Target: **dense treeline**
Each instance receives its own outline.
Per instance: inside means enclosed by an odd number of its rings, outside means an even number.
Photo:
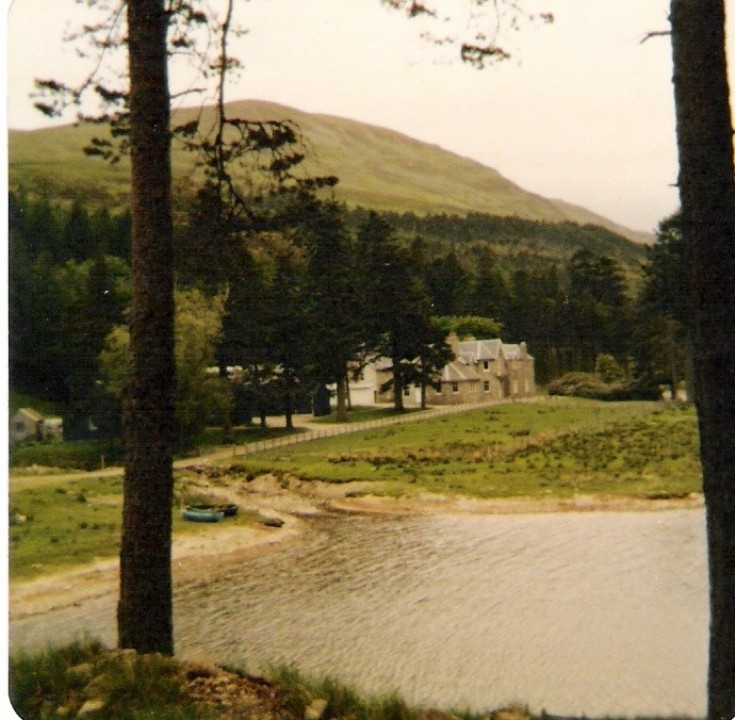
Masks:
[[[535,257],[565,262],[577,251],[584,249],[599,255],[609,256],[626,266],[638,266],[645,258],[645,248],[600,226],[579,224],[572,222],[543,222],[508,216],[497,216],[480,213],[470,213],[465,216],[438,214],[417,215],[409,212],[404,213],[386,212],[383,216],[399,234],[407,237],[420,236],[439,243],[468,247],[479,243],[492,246],[504,268],[511,271],[530,254]],[[362,222],[367,211],[359,208],[349,211],[349,222],[356,227]]]
[[[605,230],[476,215],[467,218],[380,214],[302,198],[286,210],[280,226],[234,232],[210,222],[205,208],[193,206],[180,216],[177,232],[177,355],[179,427],[182,444],[191,444],[208,420],[224,425],[276,412],[291,413],[314,407],[316,387],[336,386],[339,413],[346,411],[349,381],[369,358],[379,353],[393,363],[395,404],[400,408],[403,385],[430,386],[449,356],[445,342],[447,319],[476,318],[480,327],[494,328],[508,342],[525,341],[536,359],[537,380],[544,384],[570,371],[605,371],[650,392],[685,379],[680,237],[675,219],[663,223],[636,285],[630,283],[639,250]],[[119,432],[119,400],[124,387],[125,317],[130,297],[130,217],[76,202],[64,204],[20,194],[10,194],[9,273],[10,387],[57,401],[64,407],[65,429],[69,437]],[[199,380],[208,366],[238,369],[235,385]],[[503,249],[518,245],[512,258]]]
[[[8,267],[9,285],[9,378],[11,389],[23,391],[63,405],[65,432],[71,437],[87,435],[92,414],[111,433],[119,432],[119,410],[98,384],[99,373],[98,360],[105,338],[115,324],[122,323],[130,300],[130,219],[128,214],[112,215],[104,208],[91,211],[78,201],[64,207],[45,197],[31,199],[24,194],[10,194],[9,201]]]

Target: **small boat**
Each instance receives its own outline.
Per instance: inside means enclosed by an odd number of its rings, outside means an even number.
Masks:
[[[186,520],[194,522],[220,522],[225,516],[224,511],[215,506],[187,506],[182,512],[182,517]]]
[[[217,504],[203,504],[189,505],[186,507],[198,510],[210,510],[223,512],[226,517],[231,517],[236,515],[238,511],[238,505],[234,503],[219,503]]]
[[[231,517],[237,515],[238,509],[238,505],[234,503],[223,504],[225,505],[214,506],[223,512],[225,517]]]

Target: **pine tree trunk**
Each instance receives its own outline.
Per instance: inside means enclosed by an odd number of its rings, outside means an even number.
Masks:
[[[348,422],[347,407],[347,396],[348,392],[347,385],[347,380],[346,375],[338,379],[336,386],[336,399],[335,418],[337,422]]]
[[[120,554],[120,594],[118,608],[118,640],[120,647],[147,652],[173,653],[171,556],[172,459],[175,435],[174,414],[175,366],[173,340],[173,253],[170,188],[169,97],[168,93],[166,39],[167,20],[163,0],[128,0],[130,107],[132,250],[132,304],[130,318],[130,363],[125,415],[126,449],[122,538]]]
[[[394,410],[401,413],[404,409],[403,400],[403,381],[400,357],[395,350],[395,343],[392,355],[393,392],[394,404]]]
[[[708,682],[708,719],[729,720],[735,716],[735,296],[732,289],[735,278],[735,189],[729,93],[726,70],[723,0],[671,0],[671,11],[674,79],[680,171],[679,188],[690,282],[692,355],[706,507],[710,589],[710,648]]]
[[[235,443],[235,438],[233,420],[233,413],[234,411],[232,402],[228,402],[227,406],[222,413],[222,432],[223,444],[230,445]],[[220,362],[219,369],[219,376],[222,381],[226,383],[230,394],[230,398],[232,398],[232,387],[230,383],[229,376],[226,365]]]
[[[287,372],[285,378],[286,387],[283,398],[285,421],[285,427],[290,430],[294,429],[293,419],[294,409],[292,390],[292,383],[290,373]]]

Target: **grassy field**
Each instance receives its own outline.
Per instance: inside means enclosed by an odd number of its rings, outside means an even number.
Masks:
[[[71,482],[64,486],[42,487],[10,492],[9,573],[12,579],[32,578],[49,571],[86,563],[98,558],[114,557],[119,553],[122,507],[122,477],[98,477],[93,474],[87,479]],[[201,496],[188,489],[186,481],[179,477],[174,512],[173,533],[207,532],[208,525],[183,521],[178,510],[186,504],[227,501],[226,490],[219,497]],[[227,524],[253,524],[259,520],[255,512],[241,511],[235,517],[226,519]]]
[[[348,422],[353,423],[369,422],[397,416],[396,412],[392,406],[358,406],[348,410]],[[317,418],[314,418],[313,423],[328,425],[337,423],[336,414],[333,410],[330,415]],[[408,408],[403,412],[409,414],[421,412],[419,408]]]
[[[124,450],[122,441],[118,439],[109,440],[92,440],[33,442],[20,444],[10,449],[9,458],[10,467],[22,474],[25,468],[36,466],[72,472],[76,470],[94,471],[111,466],[120,466],[124,464]],[[236,445],[245,445],[262,441],[276,439],[299,431],[295,431],[277,427],[264,430],[257,426],[238,426],[233,429],[234,438]],[[199,441],[198,452],[205,453],[211,450],[222,449],[223,435],[221,428],[207,428]],[[176,457],[192,457],[191,453]]]
[[[274,439],[288,435],[294,434],[295,430],[289,430],[282,427],[269,427],[264,430],[258,425],[252,425],[248,426],[236,426],[233,430],[235,444],[240,445],[245,445],[251,443],[259,442],[265,439]],[[199,441],[199,449],[203,451],[215,448],[222,447],[223,434],[221,428],[207,428]]]
[[[334,482],[375,481],[386,494],[406,494],[416,490],[483,497],[567,497],[577,494],[598,494],[656,498],[697,492],[702,488],[694,411],[650,403],[604,403],[592,401],[549,400],[536,404],[516,404],[496,406],[425,421],[395,425],[278,449],[245,458],[237,463],[244,471],[290,473],[304,479],[318,479]]]
[[[106,466],[121,465],[124,461],[123,441],[114,439],[101,441],[93,440],[29,442],[20,444],[10,449],[9,458],[10,467],[21,469],[34,466],[49,467],[61,470],[82,470],[91,471],[100,469]]]
[[[576,493],[657,498],[687,494],[702,489],[694,410],[650,403],[612,403],[555,399],[542,402],[496,406],[439,418],[379,428],[286,447],[236,461],[231,473],[269,471],[331,481],[374,480],[383,493],[402,494],[418,490],[488,497],[567,497]],[[241,672],[215,670],[208,684],[201,685],[201,673],[159,656],[116,656],[93,641],[35,654],[10,657],[10,695],[17,710],[27,719],[74,714],[83,707],[87,683],[96,683],[105,704],[105,717],[132,720],[155,717],[175,720],[243,717],[239,699],[246,688],[254,713],[265,720],[301,720],[317,698],[326,705],[326,718],[350,717],[354,720],[477,720],[469,713],[411,709],[399,697],[367,698],[331,679],[317,682],[306,679],[290,668],[282,668],[268,680],[254,679]],[[10,493],[10,578],[28,578],[57,567],[115,555],[118,550],[123,480],[90,474],[86,480]],[[179,473],[175,505],[215,499],[195,496],[196,488]],[[207,526],[184,522],[175,511],[174,532],[208,532]],[[509,720],[530,720],[535,716],[519,705],[502,713]],[[226,499],[227,475],[218,480],[219,499]],[[250,523],[257,518],[245,512],[231,522]],[[194,703],[226,703],[218,706]]]
[[[677,497],[702,490],[694,410],[651,403],[609,403],[551,398],[538,403],[500,405],[432,419],[382,427],[283,447],[232,461],[231,475],[253,475],[269,472],[331,482],[370,481],[370,493],[409,496],[423,492],[465,495],[482,498],[566,498],[575,495],[620,496],[642,498]],[[13,491],[11,480],[9,549],[11,578],[29,578],[58,567],[85,563],[97,557],[115,557],[119,548],[123,479],[90,474],[86,479]],[[194,496],[185,473],[177,473],[176,507],[205,500]],[[202,525],[184,522],[174,511],[174,532],[206,532]],[[227,500],[227,475],[218,480],[222,502]],[[229,522],[255,522],[255,514],[242,513]]]

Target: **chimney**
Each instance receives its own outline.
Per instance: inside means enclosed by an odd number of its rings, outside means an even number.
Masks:
[[[455,356],[459,356],[459,339],[457,333],[453,330],[447,337],[446,342],[450,347]]]

